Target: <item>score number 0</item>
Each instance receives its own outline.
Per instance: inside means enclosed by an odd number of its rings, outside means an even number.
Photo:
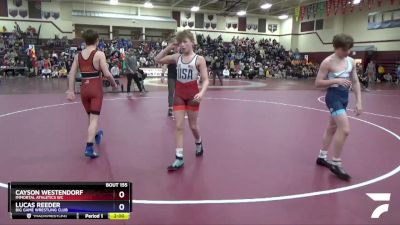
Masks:
[[[123,199],[125,196],[125,192],[124,191],[120,191],[118,195],[119,197],[119,198]],[[122,211],[125,209],[125,205],[121,203],[120,205],[119,203],[119,210]]]

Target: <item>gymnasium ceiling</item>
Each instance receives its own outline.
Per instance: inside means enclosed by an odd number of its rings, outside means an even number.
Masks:
[[[191,7],[196,5],[200,7],[200,12],[216,12],[220,15],[231,16],[236,15],[237,12],[241,10],[247,10],[247,14],[276,16],[282,14],[293,14],[294,8],[300,4],[305,4],[319,2],[322,0],[119,0],[119,5],[132,6],[138,7],[143,6],[144,2],[150,1],[153,5],[155,9],[159,8],[179,10],[190,10]],[[81,2],[92,3],[109,4],[111,0],[61,0],[64,2],[76,2],[83,3]],[[260,6],[265,3],[272,3],[272,7],[268,9],[261,9]]]

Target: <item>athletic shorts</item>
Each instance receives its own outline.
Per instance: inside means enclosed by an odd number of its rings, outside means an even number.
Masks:
[[[326,104],[333,118],[334,117],[341,115],[346,114],[346,109],[348,104],[348,100],[349,90],[342,86],[338,86],[340,87],[329,87],[326,94],[325,99]]]
[[[83,78],[81,82],[82,82],[81,87],[81,100],[84,107],[88,115],[89,114],[100,115],[103,99],[103,83],[102,78],[91,78],[85,79]]]
[[[192,111],[196,112],[199,111],[200,102],[194,101],[194,96],[199,93],[199,89],[198,87],[197,80],[194,81],[186,83],[182,83],[178,81],[176,82],[176,86],[174,99],[174,103],[173,107],[174,111],[183,111],[181,110],[188,111]]]

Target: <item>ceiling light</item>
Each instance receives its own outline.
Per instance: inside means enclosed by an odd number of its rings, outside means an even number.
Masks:
[[[199,11],[199,6],[193,6],[191,9],[191,11],[195,12]]]
[[[263,9],[267,9],[272,7],[272,4],[268,3],[266,3],[260,6],[262,10]]]
[[[118,0],[110,0],[110,4],[113,5],[117,5],[118,4]]]
[[[242,16],[246,15],[246,11],[242,10],[238,11],[237,14],[238,16]]]
[[[282,20],[287,19],[289,16],[286,14],[282,14],[284,15],[280,15],[278,18]]]
[[[145,8],[153,8],[154,7],[152,3],[150,2],[145,2],[144,5]]]
[[[360,0],[354,0],[353,3],[354,4],[356,5],[360,3],[362,1]]]

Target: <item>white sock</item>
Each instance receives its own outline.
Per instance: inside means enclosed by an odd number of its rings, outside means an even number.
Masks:
[[[176,156],[183,159],[183,148],[176,148]]]
[[[337,166],[341,166],[342,165],[342,161],[341,158],[337,158],[333,157],[332,160],[332,164]]]
[[[195,141],[196,144],[202,143],[200,142],[202,141],[201,138],[197,139]]]
[[[327,157],[328,151],[322,150],[320,150],[319,155],[318,157],[321,158],[326,159]]]

